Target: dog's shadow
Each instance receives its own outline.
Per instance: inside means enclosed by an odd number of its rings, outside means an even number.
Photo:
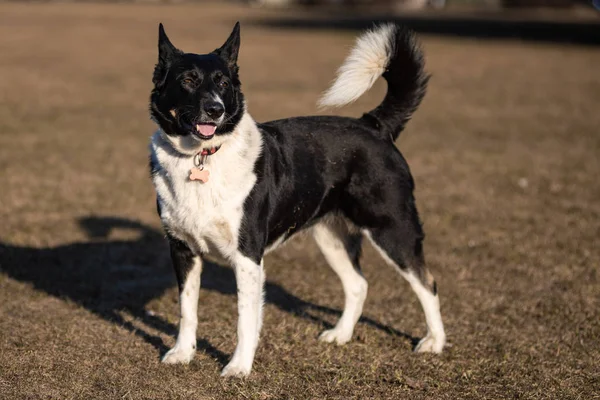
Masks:
[[[37,289],[57,297],[71,300],[83,306],[94,314],[123,327],[157,348],[162,356],[168,349],[161,337],[151,334],[132,322],[133,318],[160,332],[175,336],[178,330],[173,324],[145,309],[147,304],[175,285],[174,274],[171,268],[166,241],[162,233],[141,223],[121,218],[103,217],[87,217],[78,221],[87,236],[87,241],[49,248],[22,247],[0,242],[0,272],[18,281],[30,283]],[[312,315],[314,311],[339,316],[341,311],[308,302],[297,297],[279,285],[267,281],[266,286],[266,302],[297,317],[311,321],[331,329],[331,324],[318,316]],[[237,293],[234,274],[231,268],[207,262],[203,268],[201,290],[210,290],[234,297]],[[229,356],[213,346],[205,339],[199,339],[196,347],[225,365]],[[363,316],[360,321],[373,327],[407,339],[415,344],[417,339],[407,334]],[[112,229],[136,230],[136,238],[125,240],[107,240]],[[131,318],[123,318],[123,313],[129,314]]]

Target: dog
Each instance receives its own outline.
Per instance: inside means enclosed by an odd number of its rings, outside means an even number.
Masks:
[[[380,25],[362,35],[341,68],[335,81],[319,102],[320,107],[339,107],[356,100],[382,75],[389,88],[381,104],[359,118],[332,116],[297,117],[262,123],[254,122],[247,109],[239,77],[240,26],[238,21],[224,45],[207,54],[184,53],[173,45],[159,24],[158,57],[153,76],[153,87],[150,98],[150,114],[160,129],[150,138],[150,174],[157,193],[157,209],[166,233],[179,289],[181,313],[176,345],[161,358],[164,363],[190,363],[196,352],[197,309],[203,258],[210,256],[232,265],[235,272],[238,296],[237,345],[231,360],[222,371],[222,376],[247,376],[251,370],[262,324],[264,273],[263,256],[302,230],[311,232],[328,263],[340,278],[345,295],[345,308],[335,327],[322,333],[319,340],[343,345],[352,339],[354,327],[361,315],[368,286],[359,266],[362,238],[367,238],[387,262],[407,280],[418,297],[425,314],[427,334],[415,347],[415,351],[441,353],[445,340],[436,282],[425,265],[423,249],[424,235],[413,196],[414,182],[407,163],[394,143],[424,96],[429,77],[424,71],[424,57],[415,35],[404,27],[391,24]]]

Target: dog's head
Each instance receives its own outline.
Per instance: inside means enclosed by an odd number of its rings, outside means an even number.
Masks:
[[[159,57],[153,76],[154,87],[150,99],[150,112],[152,117],[160,126],[166,137],[177,151],[187,154],[196,153],[199,149],[220,146],[228,135],[232,133],[242,117],[245,110],[244,100],[240,87],[237,62],[240,43],[240,29],[238,21],[227,41],[222,46],[211,53],[202,55],[182,52],[173,45],[167,36],[162,25],[159,25],[159,39],[158,43]]]

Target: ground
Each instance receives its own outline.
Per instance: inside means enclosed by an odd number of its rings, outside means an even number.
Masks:
[[[597,47],[510,39],[421,35],[432,77],[426,99],[397,143],[411,165],[417,186],[416,195],[427,236],[425,247],[429,266],[437,279],[449,345],[442,355],[412,354],[412,346],[425,332],[424,316],[409,286],[367,246],[362,262],[370,286],[363,316],[350,343],[341,347],[316,341],[319,333],[336,322],[343,304],[342,289],[310,238],[300,238],[266,258],[267,300],[263,333],[251,377],[223,380],[218,373],[234,351],[236,311],[234,275],[228,267],[210,264],[204,272],[200,300],[197,356],[189,366],[162,365],[158,359],[174,342],[178,317],[177,290],[155,206],[154,193],[147,171],[148,141],[154,127],[146,110],[156,56],[157,24],[162,20],[174,44],[188,51],[207,52],[221,45],[236,20],[242,20],[241,75],[251,114],[259,121],[317,112],[314,103],[333,77],[357,32],[351,29],[280,27],[259,22],[279,17],[277,13],[232,5],[18,4],[0,4],[0,397],[8,399],[232,399],[347,399],[351,398],[412,399],[587,399],[600,397],[600,245],[600,131],[600,53]],[[357,116],[379,103],[385,89],[381,81],[363,100],[339,112]]]

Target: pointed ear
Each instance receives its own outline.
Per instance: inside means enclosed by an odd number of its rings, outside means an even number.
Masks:
[[[159,26],[158,51],[159,55],[157,64],[154,71],[153,82],[156,86],[161,86],[164,82],[170,65],[174,56],[181,54],[181,51],[176,48],[170,41],[166,34],[161,22]]]
[[[159,54],[159,62],[165,62],[169,60],[176,54],[180,52],[170,41],[168,37],[165,32],[163,25],[160,22],[159,27],[159,38],[158,42]]]
[[[218,55],[225,60],[230,68],[234,68],[237,64],[237,60],[239,51],[240,43],[240,24],[241,23],[237,22],[234,27],[232,32],[229,37],[224,44],[220,48],[215,50],[214,53]]]

